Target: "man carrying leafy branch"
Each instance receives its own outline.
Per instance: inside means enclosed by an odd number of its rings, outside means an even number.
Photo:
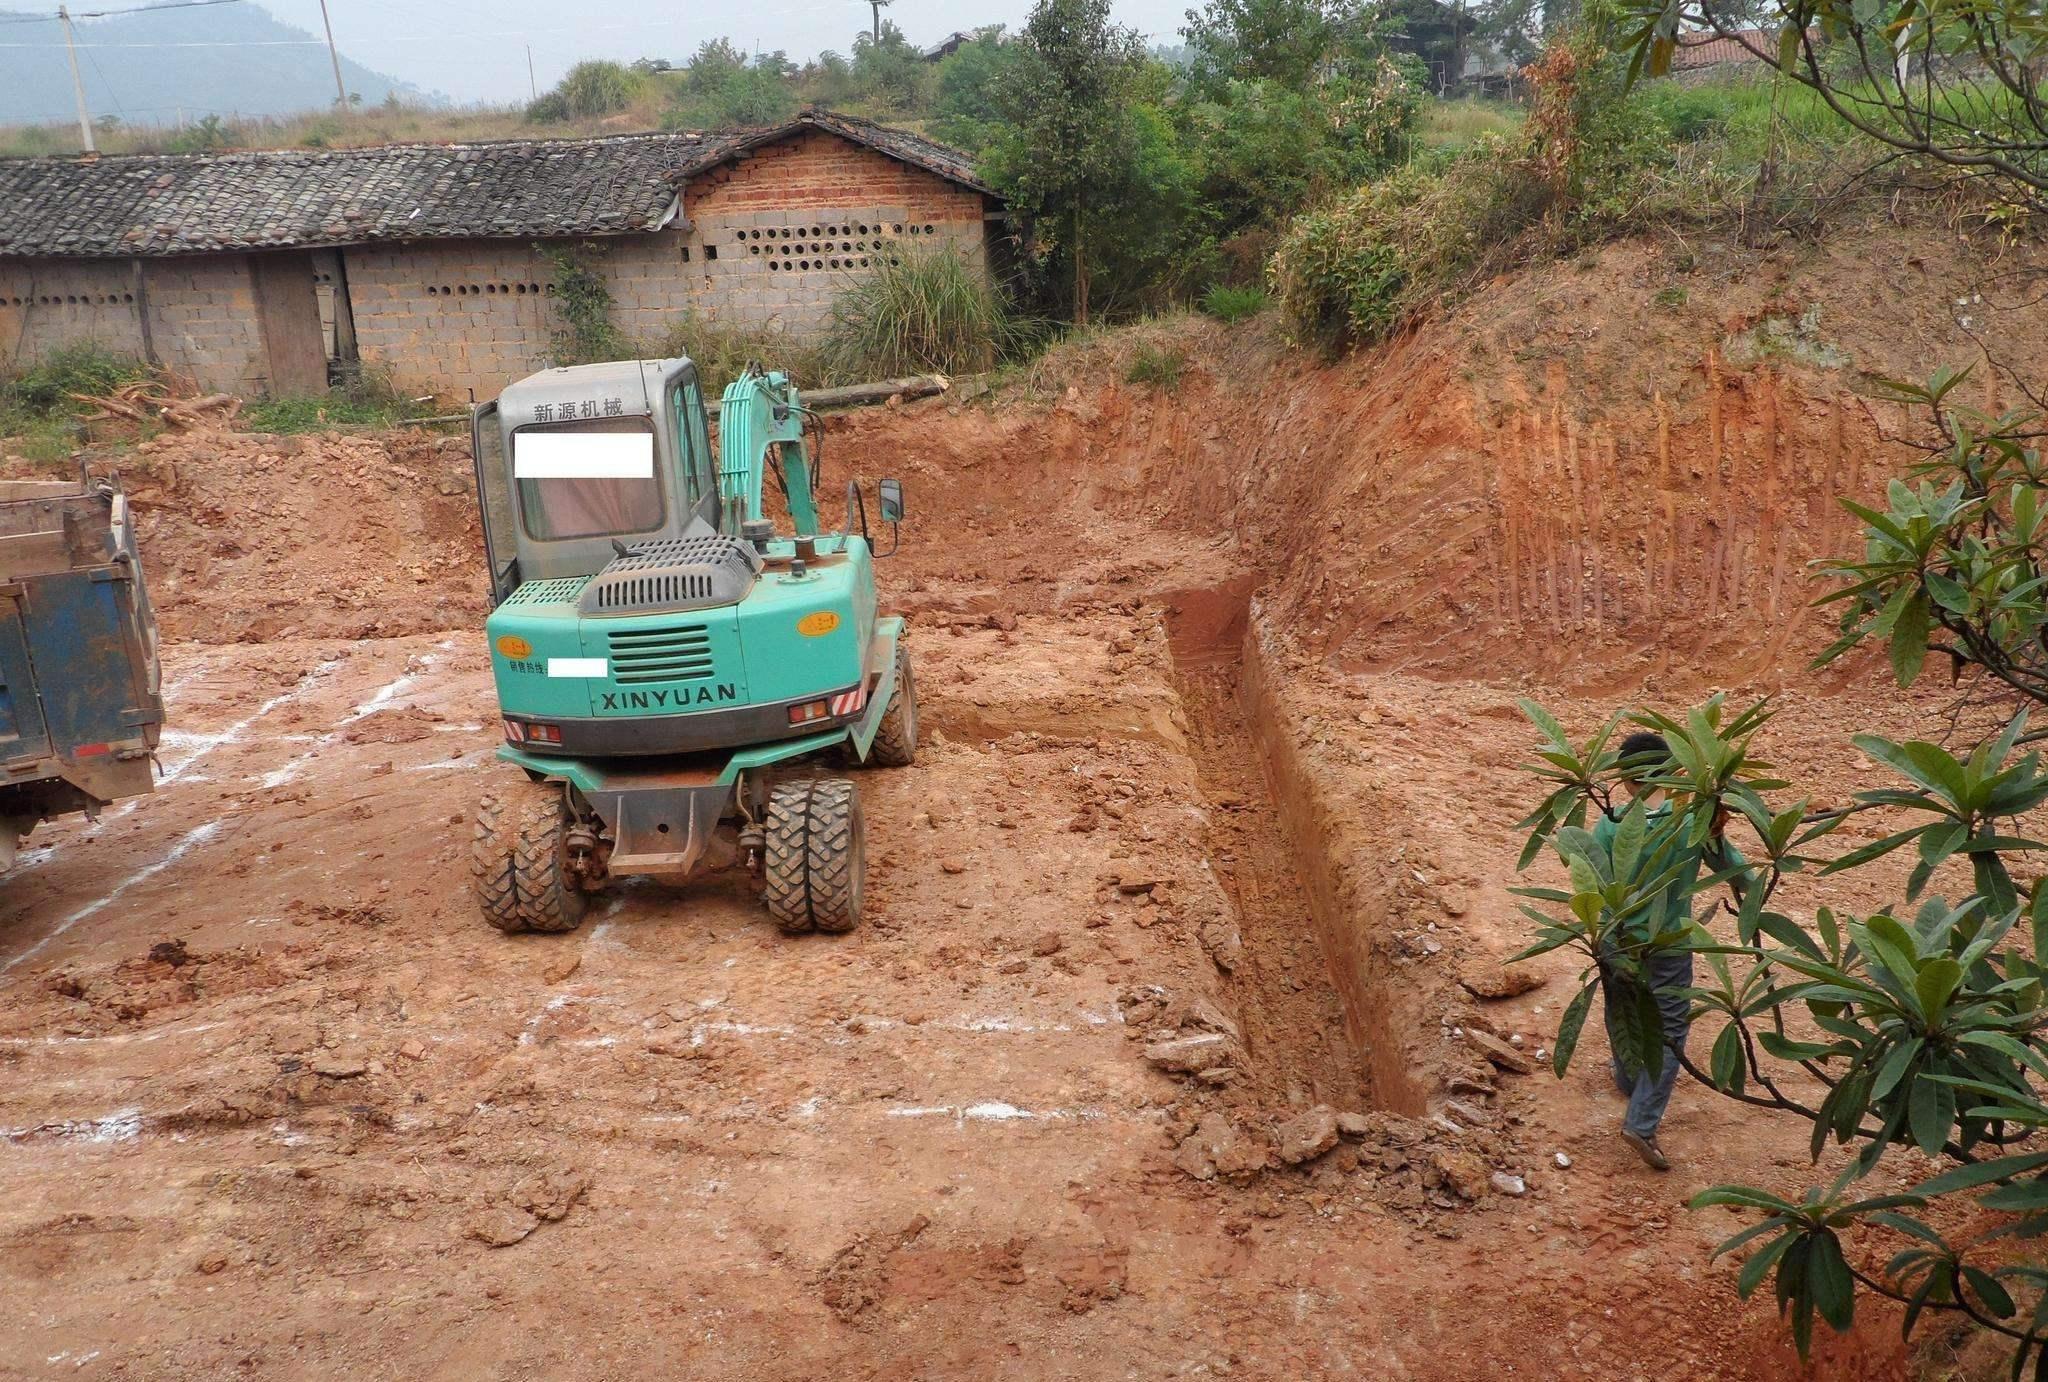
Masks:
[[[1619,749],[1621,775],[1618,785],[1627,803],[1619,813],[1611,804],[1593,828],[1593,840],[1611,861],[1624,826],[1652,852],[1643,874],[1670,878],[1647,907],[1627,916],[1601,944],[1598,956],[1604,1020],[1613,1054],[1611,1069],[1617,1089],[1628,1099],[1621,1136],[1649,1167],[1666,1172],[1670,1164],[1656,1137],[1681,1070],[1680,1056],[1689,1034],[1694,979],[1693,952],[1686,946],[1654,943],[1689,925],[1691,901],[1699,886],[1701,867],[1711,856],[1717,870],[1743,868],[1747,861],[1723,833],[1724,817],[1718,813],[1704,845],[1690,844],[1687,831],[1670,829],[1672,808],[1668,800],[1652,803],[1657,779],[1672,764],[1669,746],[1660,734],[1639,731],[1624,738]],[[1744,874],[1728,879],[1739,903],[1742,896]]]

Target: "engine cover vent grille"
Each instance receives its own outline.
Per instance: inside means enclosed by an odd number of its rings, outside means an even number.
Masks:
[[[622,685],[711,679],[715,669],[708,630],[700,624],[673,628],[613,633],[607,636],[614,681]]]
[[[699,534],[644,543],[628,555],[617,558],[591,579],[578,600],[580,612],[594,616],[672,612],[737,603],[750,590],[760,560],[752,547],[722,534]]]
[[[584,577],[529,581],[517,588],[503,603],[509,605],[565,602],[574,598],[588,578]]]

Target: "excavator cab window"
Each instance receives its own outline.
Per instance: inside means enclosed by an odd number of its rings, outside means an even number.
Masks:
[[[520,511],[527,535],[538,542],[642,534],[661,528],[664,518],[663,485],[654,461],[654,434],[650,418],[643,415],[584,419],[568,423],[531,425],[518,429],[513,438],[514,470]]]
[[[675,434],[682,450],[679,467],[686,496],[685,502],[709,522],[715,522],[717,512],[715,472],[705,425],[705,414],[701,394],[694,378],[671,386],[669,393],[669,405]]]
[[[516,523],[513,513],[510,473],[506,460],[497,404],[493,401],[475,408],[472,419],[472,452],[478,487],[480,510],[494,608],[520,584],[516,546]]]

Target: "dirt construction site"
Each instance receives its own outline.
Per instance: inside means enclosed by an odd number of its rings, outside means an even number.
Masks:
[[[1804,1189],[1807,1131],[1682,1085],[1662,1137],[1677,1166],[1654,1174],[1623,1146],[1598,1023],[1565,1081],[1546,1062],[1577,968],[1565,952],[1507,968],[1529,927],[1512,898],[1532,735],[1514,700],[1533,695],[1578,732],[1631,705],[1678,709],[1713,690],[1780,696],[1771,759],[1837,797],[1873,783],[1851,732],[1921,733],[1944,713],[1940,688],[1905,699],[1870,665],[1804,670],[1828,635],[1807,563],[1857,541],[1834,497],[1878,491],[1907,455],[1866,380],[1990,356],[2038,383],[2048,356],[2024,313],[1956,307],[1986,270],[1950,245],[1936,271],[1897,230],[1771,253],[1621,244],[1533,281],[1496,284],[1445,323],[1328,366],[1255,332],[1186,325],[1190,372],[1171,394],[1128,385],[1084,344],[1032,386],[840,414],[825,431],[825,487],[900,475],[910,500],[901,556],[880,564],[882,605],[907,617],[924,727],[913,767],[857,774],[868,820],[866,921],[847,936],[779,934],[744,873],[611,887],[573,933],[506,937],[478,920],[466,863],[476,797],[500,772],[469,441],[417,430],[296,437],[188,431],[121,456],[163,632],[167,718],[156,794],[36,831],[0,898],[0,1376],[522,1378],[1766,1378],[1804,1375],[1764,1293],[1743,1306],[1714,1247],[1743,1221],[1684,1201],[1720,1180]],[[1875,1306],[1815,1346],[1820,1376],[1916,1376],[1893,1314]],[[1845,882],[1805,881],[1798,905],[1866,903]],[[1996,405],[2003,376],[1987,368],[1970,387]],[[1683,272],[1689,306],[1652,307]]]

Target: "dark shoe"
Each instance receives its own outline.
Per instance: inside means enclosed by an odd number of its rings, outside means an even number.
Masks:
[[[1622,1137],[1647,1165],[1653,1169],[1661,1172],[1670,1170],[1670,1163],[1659,1146],[1654,1136],[1645,1137],[1623,1130]]]

